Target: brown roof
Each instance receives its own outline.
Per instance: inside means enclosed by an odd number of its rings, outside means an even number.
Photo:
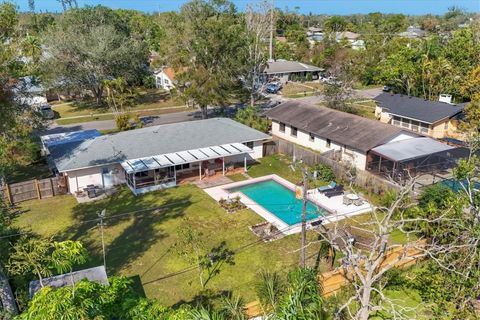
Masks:
[[[175,75],[176,73],[174,69],[170,67],[166,67],[162,69],[164,70],[163,71],[171,81],[175,80]]]
[[[389,141],[401,133],[406,133],[405,131],[394,126],[336,110],[320,106],[311,105],[297,101],[288,101],[264,113],[268,118],[291,125],[299,129],[350,147],[363,152],[367,152],[373,148]]]

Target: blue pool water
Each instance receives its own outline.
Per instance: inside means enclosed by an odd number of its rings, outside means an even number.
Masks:
[[[462,191],[465,189],[462,187],[467,185],[467,181],[465,180],[461,181],[453,179],[448,179],[440,182],[441,184],[446,186],[450,188],[453,191],[457,193],[457,192]],[[474,184],[474,188],[476,189],[480,189],[480,183],[476,182]]]
[[[241,192],[284,222],[289,225],[293,225],[301,222],[302,204],[302,200],[296,198],[293,191],[273,180],[261,181],[263,182],[254,183],[240,187],[231,189],[228,191],[235,192]],[[324,215],[325,211],[309,201],[307,204],[307,221]]]

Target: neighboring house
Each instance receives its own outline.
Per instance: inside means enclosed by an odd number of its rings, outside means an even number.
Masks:
[[[395,141],[411,138],[417,136],[399,128],[372,120],[324,107],[310,105],[295,101],[288,101],[266,112],[266,116],[272,120],[272,135],[323,153],[334,150],[341,153],[341,160],[353,164],[356,168],[365,170],[367,166],[367,152],[380,145]]]
[[[324,71],[324,69],[295,61],[278,60],[276,61],[270,61],[264,71],[265,79],[267,81],[273,79],[278,79],[284,83],[292,80],[296,77],[301,77],[306,78],[310,74],[313,80],[319,79],[320,73]]]
[[[48,103],[47,98],[46,91],[43,87],[38,80],[31,76],[26,76],[18,80],[14,88],[15,98],[19,103],[31,106],[39,106],[44,105]]]
[[[307,39],[309,42],[310,46],[316,45],[314,44],[323,40],[324,36],[323,29],[318,27],[309,27],[307,33]]]
[[[155,80],[156,86],[157,88],[161,88],[168,91],[174,88],[175,86],[175,76],[176,74],[174,69],[170,67],[162,67],[161,69],[154,73]]]
[[[363,40],[359,39],[360,35],[359,34],[348,31],[344,31],[342,32],[337,32],[336,35],[336,41],[339,43],[344,40],[348,41],[348,42],[352,49],[356,50],[365,49],[365,44]]]
[[[414,26],[409,26],[405,32],[401,32],[399,35],[400,37],[412,39],[422,38],[426,36],[427,32],[423,30],[418,27]]]
[[[197,176],[201,177],[210,172],[224,172],[238,164],[246,169],[246,162],[263,157],[263,144],[270,136],[227,118],[214,118],[203,120],[193,121],[149,127],[91,138],[81,141],[62,144],[49,148],[49,156],[57,171],[67,177],[70,194],[81,191],[90,184],[106,189],[113,186],[126,183],[134,194],[138,194],[169,187],[177,185],[177,179]]]
[[[375,112],[376,116],[381,122],[390,124],[400,128],[436,138],[461,138],[462,134],[457,129],[459,121],[463,116],[463,111],[466,104],[451,104],[451,96],[447,95],[441,95],[440,101],[431,101],[409,96],[398,94],[383,93],[375,98],[377,105]]]
[[[469,155],[464,148],[455,148],[430,138],[421,136],[394,126],[324,107],[306,104],[296,101],[288,101],[266,112],[266,116],[272,120],[272,135],[277,138],[283,139],[330,156],[332,152],[339,153],[341,162],[348,163],[361,170],[367,170],[379,175],[386,176],[397,181],[402,181],[418,174],[434,172],[454,167],[458,159]]]
[[[104,266],[100,266],[91,268],[77,271],[70,273],[64,274],[42,279],[42,282],[45,287],[59,288],[72,285],[72,280],[74,285],[75,284],[83,280],[87,280],[93,282],[97,282],[104,285],[109,285],[109,283],[105,268]],[[41,289],[41,285],[39,280],[35,280],[30,282],[29,287],[29,295],[30,299],[33,298],[34,294]]]

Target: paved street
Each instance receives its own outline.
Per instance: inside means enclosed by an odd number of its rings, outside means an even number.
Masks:
[[[103,130],[108,130],[116,128],[114,120],[103,120],[101,121],[96,121],[86,122],[69,125],[58,125],[54,122],[44,134],[48,134],[92,129]],[[150,126],[201,119],[201,111],[192,111],[190,112],[182,112],[166,114],[154,116],[149,116],[141,118],[145,125],[146,126]],[[324,97],[321,95],[292,99],[286,98],[279,95],[274,95],[270,94],[265,96],[271,101],[264,105],[263,109],[268,109],[284,101],[293,100],[297,100],[312,104],[318,104],[324,101]],[[371,99],[381,93],[381,88],[372,88],[374,89],[355,90],[356,98],[361,99]],[[227,108],[227,114],[233,114],[238,106],[231,106]],[[214,113],[213,109],[209,109],[209,116],[212,116]]]

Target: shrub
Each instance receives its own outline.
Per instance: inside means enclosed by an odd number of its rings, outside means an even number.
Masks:
[[[152,89],[156,87],[156,80],[154,76],[152,75],[146,75],[142,80],[143,85],[145,88]]]
[[[454,195],[452,190],[446,186],[442,184],[436,184],[423,188],[419,201],[419,207],[426,209],[429,205],[433,205],[439,209],[444,209],[449,201]]]
[[[116,120],[116,125],[118,130],[123,131],[131,130],[131,129],[144,127],[143,126],[143,124],[138,115],[132,115],[125,113],[123,113],[116,117],[115,122]]]
[[[336,179],[336,177],[333,171],[328,165],[322,164],[316,164],[313,168],[314,171],[317,171],[317,178],[322,180],[325,181],[332,181]]]

